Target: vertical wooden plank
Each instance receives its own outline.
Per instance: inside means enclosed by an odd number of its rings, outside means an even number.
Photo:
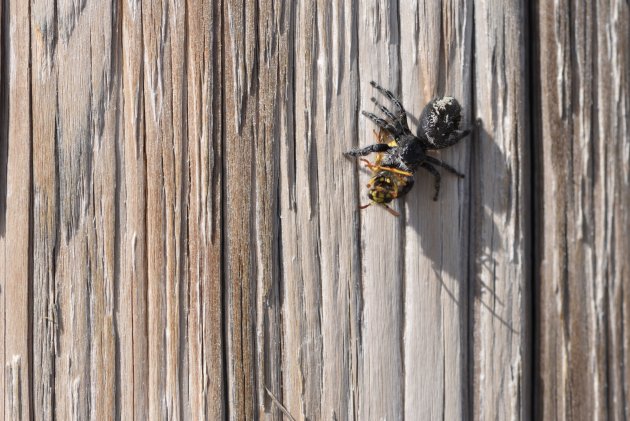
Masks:
[[[468,165],[472,138],[468,136],[451,148],[428,153],[466,174],[466,179],[462,180],[440,169],[442,180],[438,201],[433,201],[434,177],[423,169],[419,170],[414,190],[406,198],[406,216],[403,294],[404,304],[404,409],[407,416],[425,419],[464,419],[468,417],[468,363],[470,356],[468,344],[468,284],[470,184],[471,176]],[[463,108],[462,129],[470,126],[472,112],[470,67],[472,52],[472,1],[458,1],[440,2],[426,1],[402,3],[400,13],[401,43],[402,100],[408,111],[410,124],[416,127],[423,108],[431,99],[440,96],[454,96]]]
[[[85,47],[91,44],[88,25],[75,26],[74,13],[69,4],[58,4],[60,10],[54,10],[59,40],[56,53],[57,77],[58,88],[55,100],[55,166],[57,182],[59,218],[57,222],[59,237],[55,275],[58,292],[59,351],[55,356],[55,410],[58,417],[68,419],[82,419],[90,416],[90,302],[93,271],[91,249],[94,232],[93,221],[93,177],[92,169],[95,140],[92,126],[90,89],[91,85],[91,51]],[[86,10],[80,9],[81,14]]]
[[[379,207],[371,207],[360,214],[361,225],[362,269],[362,306],[358,378],[359,386],[358,419],[402,419],[404,412],[403,312],[404,262],[405,222],[406,216],[400,201],[397,205],[402,217],[395,218]],[[399,2],[395,0],[372,0],[358,4],[358,65],[360,70],[359,109],[374,111],[370,98],[378,94],[368,83],[373,80],[399,94],[400,52]],[[373,131],[377,129],[371,121],[362,116],[358,121],[359,146],[364,146],[375,142]],[[367,172],[359,170],[359,184],[360,200],[365,202],[365,185],[369,178]]]
[[[71,418],[115,415],[115,392],[113,384],[117,372],[114,337],[115,207],[116,166],[115,159],[117,89],[116,84],[116,35],[117,9],[107,5],[84,4],[79,9],[63,2],[54,8],[44,2],[32,2],[33,62],[33,97],[39,105],[33,112],[34,208],[33,234],[34,240],[34,313],[35,407],[38,414]]]
[[[526,5],[523,1],[502,2],[492,0],[475,2],[475,92],[476,114],[484,122],[473,147],[472,253],[473,301],[472,345],[473,349],[472,393],[472,417],[476,419],[531,419],[531,309],[530,305],[532,268],[530,183],[531,177],[529,161],[530,139],[528,64],[526,44],[528,19]]]
[[[600,275],[601,282],[594,281],[597,322],[603,332],[598,337],[606,339],[603,351],[601,342],[595,342],[594,351],[598,353],[599,365],[606,368],[605,392],[608,417],[614,419],[630,419],[630,346],[630,258],[630,236],[628,235],[630,224],[630,76],[630,4],[626,2],[612,2],[598,1],[595,6],[595,44],[593,48],[597,52],[594,72],[597,89],[595,100],[597,127],[593,134],[593,150],[599,155],[593,170],[596,174],[593,189],[596,231],[594,238],[595,249],[599,256],[595,269]]]
[[[274,221],[277,210],[277,161],[278,125],[274,120],[274,114],[279,107],[279,62],[287,47],[268,32],[269,25],[280,25],[286,5],[274,2],[246,2],[226,1],[224,5],[224,109],[225,113],[224,128],[225,151],[224,160],[224,222],[225,288],[227,367],[227,404],[230,419],[247,419],[261,417],[270,410],[271,403],[264,389],[275,390],[279,389],[279,291],[272,281],[278,275],[277,250],[278,233]]]
[[[116,228],[119,215],[116,208],[118,181],[116,147],[119,140],[119,119],[118,115],[120,70],[119,66],[120,48],[118,27],[119,11],[117,2],[87,11],[95,14],[87,16],[94,20],[98,15],[98,24],[91,23],[89,35],[91,53],[89,70],[91,101],[88,112],[93,140],[93,160],[86,174],[77,174],[81,178],[92,179],[92,205],[87,214],[93,218],[87,245],[89,252],[88,266],[94,271],[88,278],[89,304],[88,327],[90,331],[89,350],[90,417],[112,418],[116,416],[117,398],[116,377],[120,369],[116,355],[116,328],[115,301],[118,294],[116,278],[116,244],[118,234]]]
[[[60,3],[55,11],[58,41],[56,55],[58,87],[56,102],[56,176],[58,180],[59,239],[56,276],[59,289],[59,340],[60,352],[56,354],[56,405],[59,416],[73,419],[94,416],[113,417],[115,409],[113,391],[106,373],[116,373],[115,356],[107,354],[112,351],[112,329],[114,258],[113,250],[115,227],[115,169],[116,115],[117,95],[114,57],[116,35],[112,34],[117,11],[110,5],[85,4],[79,9],[72,4]]]
[[[29,377],[30,363],[29,348],[29,239],[31,170],[30,74],[28,70],[30,47],[29,24],[29,8],[27,3],[16,1],[3,2],[6,7],[2,23],[3,56],[1,83],[4,91],[0,100],[3,105],[0,140],[0,301],[2,335],[0,349],[2,357],[0,396],[0,414],[7,419],[28,419],[34,414],[30,404]]]
[[[171,156],[164,156],[172,145],[172,100],[170,43],[166,40],[168,28],[168,0],[158,0],[142,6],[142,25],[144,62],[143,67],[145,142],[147,165],[146,213],[147,223],[147,300],[148,334],[148,410],[149,418],[156,419],[166,412],[166,399],[167,355],[164,351],[167,345],[165,335],[167,320],[166,284],[171,275],[173,261],[166,269],[166,262],[169,261],[167,246],[172,241],[173,227],[165,214],[171,210],[172,201],[167,201],[166,192],[168,188],[169,200],[173,198],[172,181],[165,173],[171,169],[173,161]]]
[[[186,40],[185,36],[187,5],[185,0],[170,0],[166,8],[168,24],[168,36],[170,43],[170,57],[165,63],[170,62],[171,70],[164,72],[165,79],[171,87],[172,108],[170,121],[164,119],[165,123],[172,126],[172,140],[165,142],[162,160],[165,165],[164,170],[165,184],[172,189],[172,194],[166,189],[166,233],[167,254],[166,269],[168,273],[166,280],[166,328],[165,335],[167,348],[166,383],[166,416],[176,418],[191,418],[182,404],[188,400],[188,382],[183,382],[183,375],[187,370],[187,354],[183,348],[185,332],[180,329],[184,326],[182,322],[187,311],[188,282],[186,264],[188,259],[186,214],[188,207],[188,190],[189,186],[186,125]],[[170,115],[165,112],[164,117]]]
[[[142,28],[142,13],[141,4],[136,1],[122,1],[121,51],[122,119],[122,135],[119,158],[119,166],[121,174],[118,190],[120,212],[120,290],[119,327],[121,368],[120,381],[120,415],[122,419],[142,419],[148,415],[148,345],[147,294],[148,282],[147,275],[146,192],[147,186],[144,111]]]
[[[352,419],[358,417],[358,360],[360,329],[359,307],[361,274],[358,222],[360,213],[354,163],[342,154],[356,145],[359,71],[359,53],[357,1],[325,1],[317,2],[313,39],[317,44],[310,63],[305,63],[312,71],[304,86],[311,95],[305,96],[305,102],[296,102],[296,116],[304,115],[307,108],[314,110],[306,125],[313,141],[313,159],[309,183],[317,183],[313,189],[318,207],[318,249],[315,256],[319,261],[320,278],[316,282],[320,289],[320,318],[322,325],[322,349],[319,355],[321,375],[321,419]],[[296,142],[301,138],[296,131]]]
[[[186,257],[185,239],[186,233],[182,231],[182,209],[186,208],[186,180],[182,179],[184,160],[184,152],[182,111],[184,71],[184,30],[185,3],[177,1],[155,1],[142,5],[142,27],[144,58],[144,105],[147,163],[147,211],[148,317],[150,321],[148,328],[149,384],[149,417],[154,419],[167,414],[176,418],[182,416],[181,400],[182,396],[181,384],[182,356],[180,352],[180,312],[182,301],[180,286],[186,283],[184,264]]]
[[[283,312],[283,375],[285,404],[292,415],[300,419],[349,419],[357,416],[357,349],[358,328],[357,288],[360,280],[357,222],[358,208],[354,165],[341,154],[352,147],[356,136],[356,113],[358,73],[357,15],[355,2],[320,1],[315,3],[299,2],[295,12],[295,63],[289,64],[295,71],[295,136],[291,136],[290,120],[280,150],[281,174],[281,233],[282,278],[286,297]]]
[[[224,274],[226,321],[227,404],[229,420],[252,419],[255,405],[253,399],[256,395],[254,388],[253,357],[253,315],[251,311],[254,301],[252,265],[248,257],[252,254],[251,236],[252,210],[251,193],[253,169],[251,164],[255,158],[252,153],[253,136],[255,136],[255,120],[252,115],[256,103],[255,92],[252,92],[254,60],[253,54],[254,20],[254,8],[251,1],[239,2],[227,0],[224,4],[223,17],[225,23],[223,36],[225,69],[224,82],[224,154],[224,205],[225,224],[224,247],[225,259]]]
[[[56,384],[55,379],[57,369],[55,355],[59,348],[59,319],[57,265],[60,238],[59,221],[59,193],[56,167],[57,163],[57,119],[56,115],[57,69],[54,59],[57,49],[57,39],[54,18],[54,4],[46,1],[36,1],[31,4],[32,62],[32,99],[39,105],[32,110],[33,162],[33,219],[32,223],[33,239],[33,390],[33,411],[44,419],[52,419],[55,415]]]
[[[563,1],[553,3],[537,2],[534,9],[536,38],[535,97],[540,98],[535,104],[536,156],[536,187],[540,219],[536,220],[538,277],[536,327],[537,354],[535,388],[535,411],[537,417],[560,419],[576,418],[621,419],[628,416],[628,348],[628,339],[627,292],[629,241],[626,234],[629,208],[628,171],[630,160],[628,149],[628,105],[630,97],[630,82],[628,78],[628,29],[630,25],[629,4],[621,1],[584,3]]]
[[[421,418],[435,418],[458,419],[467,417],[467,374],[465,364],[469,356],[467,345],[467,292],[469,182],[462,181],[441,170],[443,180],[438,201],[433,202],[434,178],[421,169],[414,190],[407,198],[408,221],[406,230],[405,279],[405,414],[422,414]],[[408,5],[401,9],[401,27],[413,29],[405,32],[402,38],[402,50],[411,54],[402,60],[403,101],[411,114],[410,122],[416,121],[425,105],[434,97],[447,95],[456,97],[463,108],[462,128],[470,125],[471,106],[470,93],[470,72],[472,12],[470,1],[456,1],[443,3],[424,2]],[[466,138],[453,147],[432,154],[470,176],[467,166],[471,138]]]
[[[405,415],[427,419],[465,419],[468,415],[467,373],[468,347],[468,273],[467,269],[469,256],[468,235],[470,173],[468,163],[471,137],[467,137],[450,148],[429,153],[466,174],[467,179],[461,180],[440,169],[442,180],[438,201],[433,201],[434,177],[420,168],[414,190],[407,196],[406,247],[404,273],[404,322]],[[462,129],[470,125],[472,111],[470,80],[472,17],[472,1],[425,2],[421,1],[401,4],[400,19],[401,31],[402,99],[410,114],[410,123],[416,127],[423,108],[431,99],[440,96],[454,96],[463,108]]]
[[[255,231],[256,239],[254,251],[256,262],[256,387],[258,406],[257,418],[283,420],[282,411],[272,403],[272,398],[283,399],[282,380],[282,329],[280,288],[281,284],[279,261],[280,246],[279,239],[281,228],[279,222],[280,201],[278,180],[281,165],[280,142],[286,132],[286,122],[287,97],[291,95],[289,55],[290,42],[293,28],[291,22],[293,6],[290,2],[266,0],[258,2],[258,84],[259,96],[257,116],[259,123],[259,135],[254,138],[256,155],[255,164]]]
[[[317,91],[312,85],[317,57],[317,3],[308,1],[296,3],[294,10],[294,59],[290,65],[293,69],[294,133],[288,132],[281,149],[282,162],[281,213],[283,223],[281,229],[282,264],[285,296],[285,305],[283,309],[283,366],[284,402],[289,412],[297,419],[318,419],[323,417],[321,411],[322,377],[321,366],[322,342],[320,305],[321,301],[321,289],[318,282],[321,278],[321,270],[318,257],[321,250],[318,240],[319,217],[317,196],[316,161],[316,150],[313,127],[316,109],[313,104]]]
[[[256,117],[259,98],[258,85],[257,26],[258,18],[256,2],[249,0],[244,2],[229,0],[224,2],[223,19],[225,23],[223,29],[225,74],[224,79],[224,199],[224,270],[227,365],[227,398],[229,419],[252,419],[257,410],[257,391],[255,387],[255,335],[256,281],[259,269],[255,251],[257,246],[256,231],[256,205],[255,201],[256,189],[256,140],[259,135],[259,125]]]
[[[198,2],[188,1],[187,6],[187,126],[189,170],[189,204],[188,215],[189,255],[188,267],[189,291],[189,312],[187,320],[187,343],[189,358],[188,382],[190,413],[191,419],[225,419],[223,349],[225,345],[222,328],[222,219],[222,92],[222,3],[214,1]]]

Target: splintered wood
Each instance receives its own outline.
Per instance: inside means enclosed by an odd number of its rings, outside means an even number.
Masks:
[[[0,363],[0,418],[11,419],[433,420],[624,419],[630,417],[630,293],[630,188],[630,37],[630,4],[624,0],[585,2],[537,2],[482,0],[296,0],[153,0],[93,1],[0,1]],[[393,217],[381,205],[359,209],[368,201],[366,185],[381,163],[376,155],[366,156],[368,167],[342,153],[391,138],[359,111],[386,116],[370,99],[394,108],[369,82],[374,80],[401,99],[415,133],[423,107],[437,96],[454,96],[464,109],[460,129],[472,128],[473,133],[450,148],[427,152],[465,175],[463,180],[442,169],[440,195],[434,202],[434,176],[420,167],[414,175],[414,188],[391,204]]]

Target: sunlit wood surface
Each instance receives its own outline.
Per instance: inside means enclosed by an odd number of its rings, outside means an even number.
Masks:
[[[4,419],[413,420],[630,419],[630,4],[624,0],[586,2],[495,0],[258,0],[95,1],[6,0],[0,3],[0,413]],[[374,205],[362,211],[370,172],[342,152],[373,143],[376,126],[359,111],[374,112],[372,79],[395,93],[404,102],[414,132],[424,105],[436,96],[454,95],[464,107],[462,127],[482,122],[469,138],[433,154],[466,174],[463,180],[443,171],[439,201],[433,202],[433,177],[420,169],[414,189],[395,205],[399,218]]]

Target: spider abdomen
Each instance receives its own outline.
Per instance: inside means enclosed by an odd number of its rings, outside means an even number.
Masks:
[[[462,108],[455,98],[449,96],[445,96],[434,99],[426,105],[421,114],[420,121],[419,137],[427,141],[430,145],[430,149],[440,149],[451,146],[460,139],[450,136],[458,130],[462,117]]]

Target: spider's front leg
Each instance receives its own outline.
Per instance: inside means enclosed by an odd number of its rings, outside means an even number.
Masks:
[[[379,153],[388,151],[392,147],[385,143],[378,143],[376,144],[370,145],[363,148],[352,149],[344,153],[344,155],[351,157],[365,156],[371,153]]]
[[[378,84],[374,80],[369,83],[382,94],[388,98],[394,105],[396,109],[396,113],[398,114],[396,118],[397,119],[406,126],[407,124],[406,111],[403,106],[399,99],[395,96],[394,96],[392,92],[384,88]],[[373,99],[372,99],[375,103],[377,102]]]

